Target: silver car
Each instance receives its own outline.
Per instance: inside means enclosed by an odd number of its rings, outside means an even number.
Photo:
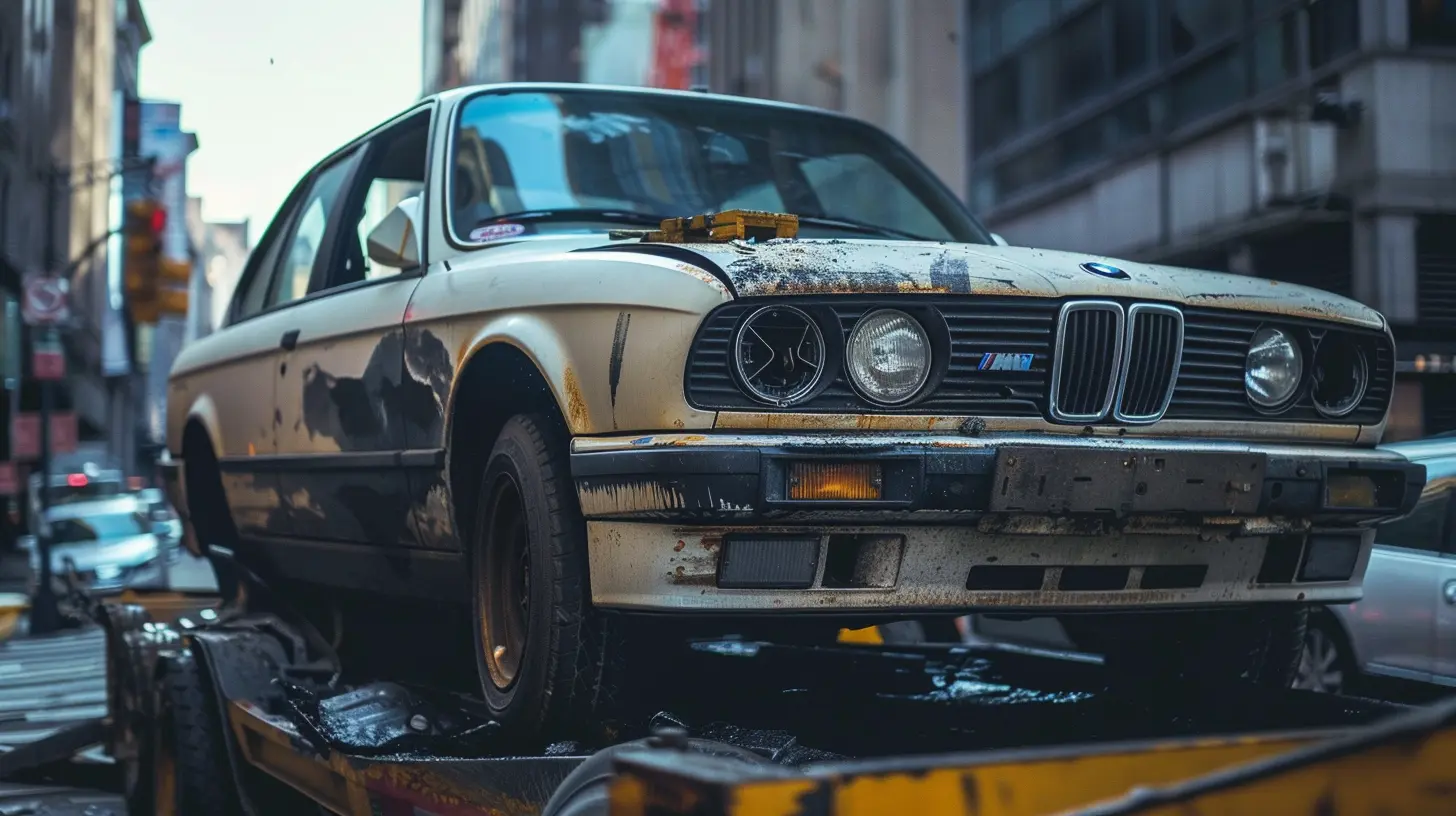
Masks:
[[[1330,606],[1327,612],[1311,619],[1295,686],[1337,693],[1349,684],[1351,672],[1456,686],[1456,537],[1451,496],[1456,479],[1456,437],[1444,437],[1382,446],[1427,466],[1428,481],[1418,505],[1409,516],[1380,524],[1365,579],[1363,599],[1355,603]]]
[[[52,535],[51,565],[54,574],[62,576],[72,564],[88,589],[102,591],[126,588],[157,588],[166,586],[166,565],[160,541],[146,504],[133,494],[103,500],[65,504],[50,508],[45,517]],[[38,548],[33,535],[21,539],[21,547],[29,551],[32,569],[38,572],[40,564]]]

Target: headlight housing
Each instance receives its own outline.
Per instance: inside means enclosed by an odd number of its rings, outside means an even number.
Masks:
[[[1244,382],[1248,398],[1257,406],[1267,409],[1276,409],[1288,403],[1295,396],[1303,377],[1303,352],[1292,334],[1277,328],[1263,327],[1254,334],[1246,358]]]
[[[1311,374],[1313,404],[1317,411],[1328,418],[1339,418],[1352,413],[1364,400],[1370,382],[1370,361],[1362,345],[1349,336],[1331,333],[1323,337],[1313,358]]]
[[[765,306],[751,313],[739,329],[734,346],[735,364],[740,382],[749,395],[762,402],[781,407],[788,407],[807,398],[821,381],[825,366],[825,347],[823,335],[816,321],[802,310],[788,306]]]
[[[879,309],[862,317],[851,332],[846,349],[846,364],[852,383],[869,400],[884,405],[893,405],[908,401],[920,391],[930,376],[932,355],[929,337],[919,322],[904,312],[892,309]]]

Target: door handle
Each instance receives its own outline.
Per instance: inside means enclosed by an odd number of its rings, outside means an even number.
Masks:
[[[1456,605],[1456,580],[1450,580],[1445,583],[1443,587],[1443,594],[1445,601],[1449,604]]]
[[[292,351],[296,346],[300,333],[300,329],[293,329],[283,334],[280,343],[282,349]]]

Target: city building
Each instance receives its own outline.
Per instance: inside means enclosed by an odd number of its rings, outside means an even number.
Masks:
[[[1456,429],[1456,377],[1451,372],[1456,333],[1456,108],[1441,101],[1456,98],[1456,3],[1436,0],[973,0],[968,4],[969,200],[991,227],[1012,242],[1229,271],[1313,285],[1358,298],[1387,314],[1397,338],[1401,371],[1387,440]]]
[[[216,329],[248,255],[248,220],[233,222],[217,222],[204,220],[201,197],[188,197],[187,224],[195,262],[185,336],[188,341],[206,336]],[[387,203],[385,211],[396,202]]]
[[[1010,242],[1229,271],[1314,285],[1358,298],[1388,315],[1400,349],[1399,379],[1387,438],[1394,440],[1456,428],[1456,109],[1440,101],[1456,98],[1456,4],[1447,0],[919,0],[903,3],[844,0],[713,0],[706,13],[710,85],[715,91],[773,98],[841,110],[879,124],[906,142]]]
[[[700,8],[707,0],[423,0],[422,94],[428,94],[463,85],[514,81],[581,82],[687,88],[702,81]]]
[[[705,11],[706,83],[713,92],[775,99],[845,112],[878,125],[909,145],[954,191],[966,195],[965,75],[961,72],[963,0],[915,0],[911,2],[881,2],[877,0],[712,0]]]
[[[51,98],[49,190],[44,198],[42,234],[52,236],[41,268],[69,274],[73,322],[64,333],[67,358],[67,379],[55,387],[55,406],[65,418],[74,415],[80,440],[104,440],[114,467],[133,468],[136,384],[122,301],[120,237],[113,234],[121,226],[127,101],[136,99],[139,52],[151,37],[139,0],[49,0],[53,23],[49,93]],[[37,403],[29,387],[22,390],[22,409],[31,411]]]

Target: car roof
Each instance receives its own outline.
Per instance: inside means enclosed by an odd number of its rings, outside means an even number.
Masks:
[[[507,93],[511,92],[566,93],[587,91],[617,93],[626,95],[705,100],[756,107],[825,115],[864,123],[861,119],[834,110],[788,102],[703,91],[665,89],[639,86],[581,83],[543,82],[515,82],[463,86],[439,92],[424,98],[452,102],[483,92]]]
[[[139,500],[134,495],[122,495],[93,501],[73,502],[53,506],[47,509],[46,516],[49,520],[80,518],[97,515],[139,512]]]

